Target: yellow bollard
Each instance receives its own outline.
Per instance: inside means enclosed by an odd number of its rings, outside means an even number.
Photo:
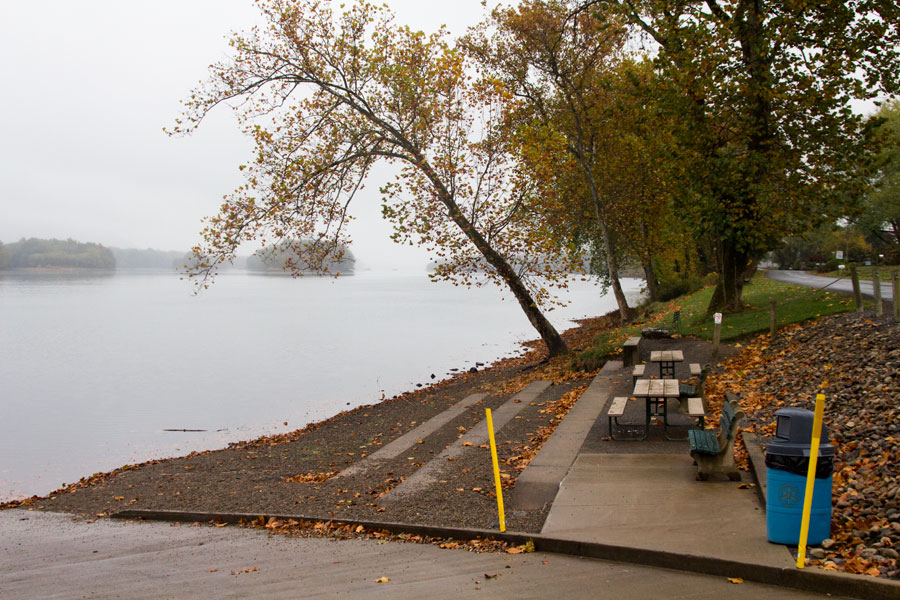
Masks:
[[[494,430],[492,420],[491,409],[486,408],[486,418],[489,435],[495,482],[497,500],[499,517],[499,528],[500,532],[505,532],[506,528],[502,494],[501,478],[500,476],[498,458],[495,441]]]
[[[801,570],[805,565],[806,549],[812,505],[812,501],[818,455],[824,411],[825,394],[817,394],[813,425],[809,462],[802,517],[797,559],[797,567]]]

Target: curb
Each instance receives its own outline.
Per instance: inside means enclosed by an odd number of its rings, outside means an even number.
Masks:
[[[157,510],[128,510],[113,514],[112,518],[191,522],[205,522],[214,521],[235,524],[260,518],[269,519],[330,522],[401,533],[448,539],[490,538],[520,545],[532,540],[537,551],[577,556],[724,577],[737,577],[754,582],[811,592],[848,596],[865,600],[896,600],[900,595],[900,583],[866,576],[827,571],[813,568],[802,569],[774,567],[663,551],[547,537],[535,534],[463,528],[457,528],[374,521],[325,519],[301,515],[190,512]]]

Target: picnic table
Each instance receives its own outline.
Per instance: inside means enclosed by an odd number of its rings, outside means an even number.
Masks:
[[[675,378],[675,362],[684,362],[684,356],[682,350],[666,350],[664,351],[651,351],[650,361],[659,364],[660,378]]]
[[[637,398],[644,398],[646,403],[645,420],[645,435],[641,439],[646,439],[649,435],[649,430],[652,417],[657,416],[663,416],[664,432],[667,439],[678,439],[669,437],[667,431],[668,427],[667,402],[669,398],[679,398],[679,380],[671,378],[666,379],[638,379],[634,385],[633,396]]]

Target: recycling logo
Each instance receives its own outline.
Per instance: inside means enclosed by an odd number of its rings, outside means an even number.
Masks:
[[[801,497],[800,490],[795,484],[786,483],[781,485],[778,492],[778,498],[779,502],[782,506],[791,507],[796,506],[799,502]]]

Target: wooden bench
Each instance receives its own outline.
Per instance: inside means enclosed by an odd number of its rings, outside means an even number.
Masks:
[[[624,367],[627,367],[635,365],[639,362],[639,344],[642,338],[638,337],[629,337],[623,345],[623,363]]]
[[[726,392],[726,400],[723,406],[719,432],[707,429],[693,429],[689,431],[690,453],[698,468],[697,480],[706,481],[711,474],[723,474],[733,481],[740,481],[740,475],[734,463],[734,454],[733,450],[735,438],[741,422],[745,415],[738,405],[737,396],[730,392]]]
[[[633,369],[632,373],[633,379],[633,385],[636,383],[637,379],[644,377],[646,365],[643,363],[639,364],[636,364]]]
[[[618,441],[625,440],[634,440],[643,439],[638,437],[622,438],[615,438],[613,424],[617,426],[619,425],[618,418],[624,415],[624,413],[628,399],[627,397],[615,397],[611,403],[607,413],[609,425],[609,430],[610,438]]]

